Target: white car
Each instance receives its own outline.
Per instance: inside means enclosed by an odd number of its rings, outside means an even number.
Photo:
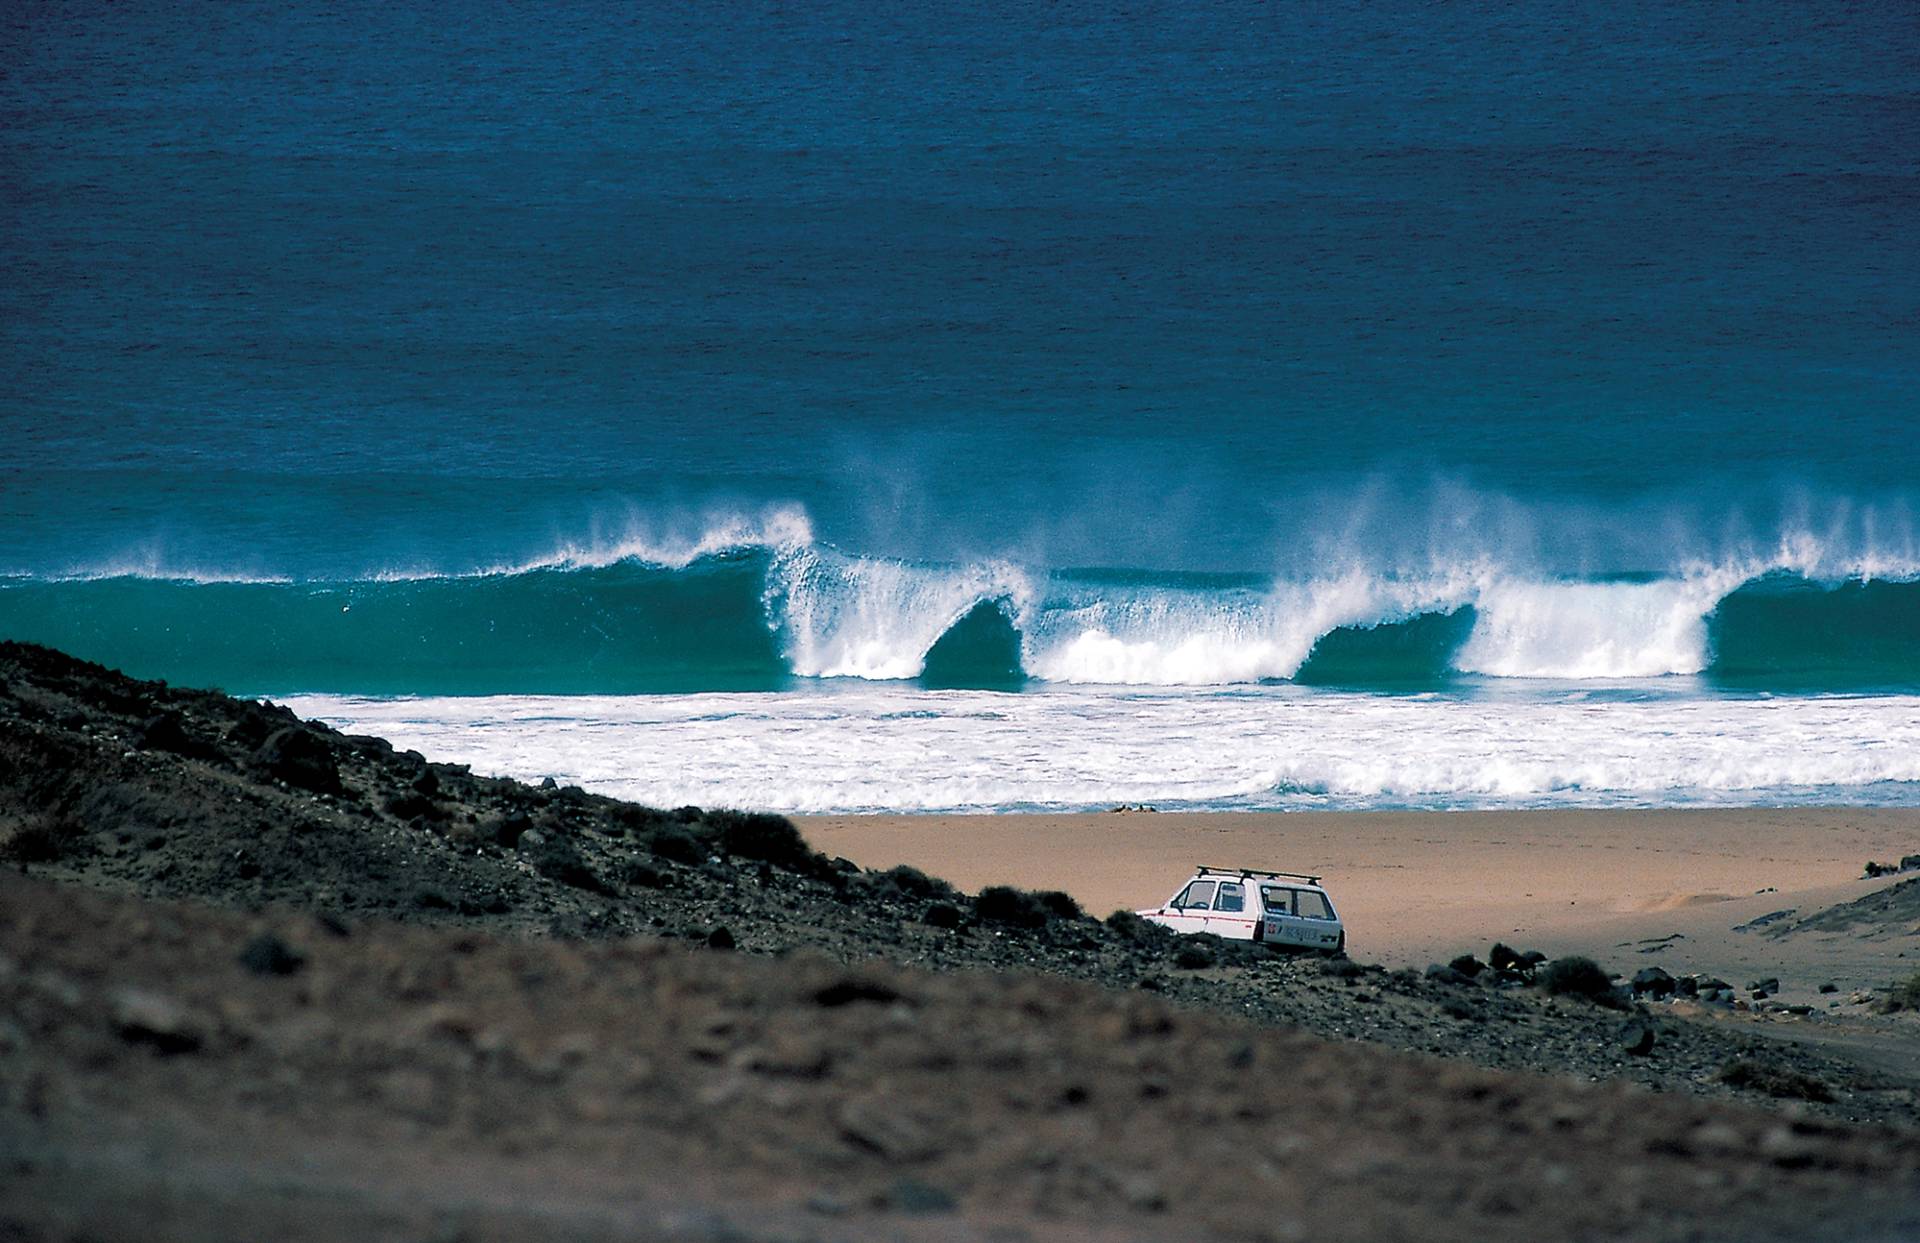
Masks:
[[[1137,915],[1180,933],[1210,933],[1219,937],[1336,953],[1344,952],[1345,928],[1319,876],[1245,869],[1203,867],[1163,906],[1138,910]]]

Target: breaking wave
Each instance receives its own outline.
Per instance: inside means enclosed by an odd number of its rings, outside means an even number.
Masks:
[[[856,555],[816,540],[803,512],[781,511],[715,524],[677,538],[620,538],[565,546],[532,561],[453,574],[386,572],[341,582],[170,576],[154,567],[75,576],[0,578],[0,636],[48,642],[145,675],[251,691],[329,691],[366,694],[621,693],[782,689],[807,679],[918,680],[927,687],[1013,689],[1025,683],[1178,687],[1292,681],[1306,685],[1430,689],[1471,680],[1623,681],[1685,676],[1740,690],[1839,691],[1920,687],[1920,572],[1901,559],[1835,557],[1812,541],[1783,541],[1776,554],[1650,574],[1575,577],[1529,574],[1485,559],[1418,573],[1356,570],[1301,579],[1120,569],[1046,570],[1005,560],[935,563]]]

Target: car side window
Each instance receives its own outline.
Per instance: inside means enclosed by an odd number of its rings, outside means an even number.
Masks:
[[[1222,882],[1219,886],[1214,909],[1220,912],[1240,912],[1244,910],[1244,886],[1240,883]]]
[[[1266,910],[1271,914],[1288,915],[1293,914],[1292,891],[1287,889],[1275,887],[1264,887],[1261,891]]]
[[[1206,910],[1211,909],[1217,883],[1210,881],[1196,881],[1190,884],[1175,904],[1175,908]]]
[[[1325,896],[1316,892],[1303,890],[1298,892],[1298,912],[1302,917],[1314,919],[1329,920],[1333,918],[1332,912]]]

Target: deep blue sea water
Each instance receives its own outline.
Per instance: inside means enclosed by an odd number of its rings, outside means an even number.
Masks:
[[[804,807],[1091,806],[1125,797],[1204,807],[1556,801],[1915,800],[1920,697],[1920,10],[1900,5],[1532,5],[834,6],[21,5],[0,16],[0,628],[150,675],[286,696],[517,772],[582,774],[647,796]]]

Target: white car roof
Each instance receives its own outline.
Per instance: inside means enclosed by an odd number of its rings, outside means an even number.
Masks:
[[[1189,881],[1206,879],[1312,890],[1324,893],[1325,889],[1318,875],[1240,868],[1221,868],[1202,865],[1198,867]]]

